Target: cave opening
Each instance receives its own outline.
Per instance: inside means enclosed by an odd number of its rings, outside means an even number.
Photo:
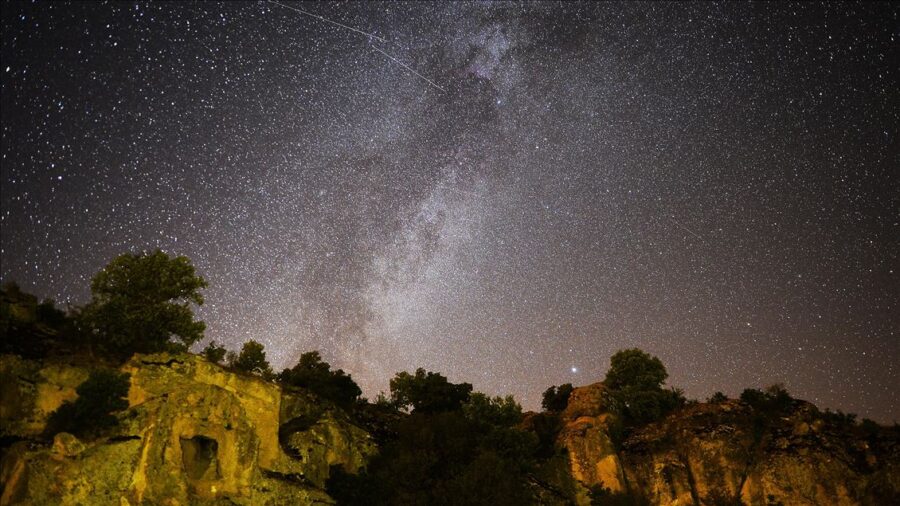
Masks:
[[[202,436],[195,436],[190,438],[181,438],[181,444],[183,465],[188,477],[194,480],[213,480],[219,478],[219,473],[217,457],[218,445],[217,440]]]

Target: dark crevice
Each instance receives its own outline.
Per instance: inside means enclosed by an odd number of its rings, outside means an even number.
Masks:
[[[30,385],[36,385],[37,381],[29,379],[23,376],[17,376],[17,379],[22,382],[26,383]]]
[[[141,440],[142,438],[141,436],[133,435],[122,435],[110,437],[107,441],[111,443],[123,442],[135,440]]]
[[[178,359],[172,358],[167,361],[163,362],[154,361],[150,360],[141,360],[141,363],[147,365],[156,365],[161,366],[170,367],[174,364],[183,364],[184,362]]]
[[[300,484],[306,486],[306,487],[317,488],[312,482],[301,473],[284,473],[272,470],[261,469],[263,476],[281,481]]]

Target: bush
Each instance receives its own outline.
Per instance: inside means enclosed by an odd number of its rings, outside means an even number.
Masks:
[[[236,355],[231,354],[229,366],[241,371],[259,374],[266,378],[272,377],[272,370],[267,360],[263,345],[255,340],[249,340],[243,344],[240,353]]]
[[[345,408],[352,406],[359,398],[362,392],[358,385],[353,381],[351,376],[340,370],[332,371],[329,364],[321,360],[321,355],[317,351],[313,351],[302,354],[297,364],[292,368],[284,370],[278,375],[278,379],[282,384],[305,388],[324,398],[328,399]]]
[[[559,387],[552,386],[543,393],[542,400],[542,408],[547,411],[552,412],[562,412],[567,406],[569,398],[573,390],[573,387],[571,383],[567,383],[559,386]]]
[[[77,400],[65,402],[55,411],[49,417],[45,434],[51,437],[59,432],[68,432],[80,437],[95,436],[116,425],[117,419],[112,413],[126,409],[128,405],[129,374],[111,370],[96,370],[91,373],[87,380],[77,387],[76,391],[78,395]]]
[[[707,402],[710,403],[717,404],[725,402],[729,399],[724,393],[720,392],[716,392],[708,398]]]
[[[204,357],[209,361],[218,364],[222,362],[226,355],[226,349],[215,341],[211,341],[201,352]]]

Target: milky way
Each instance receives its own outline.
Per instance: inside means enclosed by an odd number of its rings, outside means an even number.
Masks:
[[[318,349],[328,361],[351,372],[369,397],[384,389],[394,372],[425,366],[491,394],[511,393],[531,409],[550,384],[598,382],[615,350],[637,346],[659,356],[671,372],[669,382],[698,398],[781,382],[797,397],[885,421],[900,419],[900,309],[898,303],[900,236],[898,5],[894,4],[717,4],[287,3],[333,23],[271,3],[5,3],[2,12],[2,279],[62,302],[84,303],[91,275],[120,252],[157,249],[189,256],[210,284],[200,315],[208,324],[207,335],[234,349],[251,337],[263,342],[275,367],[290,366],[303,351]]]

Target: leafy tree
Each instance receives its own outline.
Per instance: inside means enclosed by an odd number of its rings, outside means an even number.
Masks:
[[[112,370],[101,369],[91,372],[87,380],[77,387],[77,400],[65,402],[49,416],[45,434],[51,436],[59,432],[68,432],[80,437],[100,434],[105,430],[116,425],[117,419],[112,413],[126,409],[128,405],[127,397],[129,386],[129,374]]]
[[[392,401],[399,409],[407,409],[412,406],[413,412],[424,413],[433,413],[459,410],[468,399],[472,390],[472,385],[468,383],[453,384],[448,381],[446,377],[438,373],[428,372],[419,367],[414,375],[404,372],[397,373],[389,383]]]
[[[558,387],[552,386],[543,393],[542,402],[542,408],[547,411],[552,412],[562,412],[567,406],[569,398],[573,390],[573,387],[571,383],[566,383]]]
[[[611,357],[611,364],[604,381],[606,387],[615,390],[630,388],[641,390],[654,390],[659,389],[668,376],[665,368],[658,358],[650,355],[637,348],[619,351]]]
[[[205,358],[211,362],[216,363],[221,363],[224,359],[226,355],[226,349],[213,340],[202,350],[202,354]]]
[[[523,416],[521,405],[517,403],[511,394],[504,397],[497,396],[492,398],[480,392],[476,392],[471,394],[467,402],[462,405],[462,411],[467,418],[474,421],[500,427],[511,427],[521,423]]]
[[[676,408],[684,405],[686,401],[682,392],[677,389],[663,389],[662,385],[668,375],[661,361],[655,357],[635,348],[619,351],[611,357],[611,365],[604,381],[613,410],[621,416],[626,426],[636,426],[658,420]]]
[[[358,400],[362,392],[358,385],[353,381],[351,376],[340,369],[332,372],[329,363],[322,361],[318,351],[313,351],[302,354],[297,364],[292,368],[283,370],[278,376],[278,380],[284,384],[305,388],[346,408]]]
[[[124,254],[117,257],[93,277],[91,285],[92,300],[82,311],[82,322],[107,350],[118,353],[154,352],[166,349],[174,340],[186,347],[202,338],[205,324],[195,320],[191,304],[201,305],[204,300],[199,290],[208,286],[203,278],[196,275],[194,267],[186,257],[180,256],[173,258],[158,250],[152,253]]]
[[[264,345],[254,340],[249,340],[243,344],[240,352],[230,364],[233,368],[250,373],[256,373],[268,378],[272,374],[271,367],[267,361],[264,349]]]

